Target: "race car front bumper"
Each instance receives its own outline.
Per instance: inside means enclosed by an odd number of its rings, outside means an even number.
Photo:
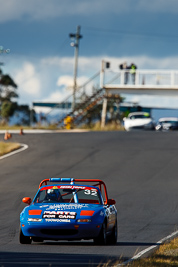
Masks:
[[[66,223],[62,222],[58,223],[48,222],[49,223],[39,222],[33,222],[21,223],[21,227],[22,231],[25,236],[35,237],[39,237],[45,240],[63,240],[92,239],[98,236],[101,228],[102,224],[98,224],[94,223],[90,222],[86,222],[78,223],[79,222],[71,223]]]

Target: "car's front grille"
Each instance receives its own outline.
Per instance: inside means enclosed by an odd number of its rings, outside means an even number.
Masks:
[[[78,230],[74,229],[41,229],[41,233],[47,235],[63,235],[61,236],[68,235],[74,235],[78,233]]]

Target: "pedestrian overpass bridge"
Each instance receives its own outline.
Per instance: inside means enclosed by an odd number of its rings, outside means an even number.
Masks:
[[[178,96],[178,70],[145,70],[137,69],[135,73],[134,84],[133,83],[133,77],[129,70],[113,70],[109,68],[105,68],[105,64],[102,64],[101,70],[97,73],[84,84],[82,86],[78,86],[72,94],[62,101],[56,103],[32,102],[33,107],[47,107],[53,109],[57,108],[59,109],[66,110],[65,114],[62,117],[59,122],[61,123],[66,116],[72,116],[78,118],[83,116],[83,114],[87,114],[88,110],[94,108],[97,104],[102,104],[102,115],[101,122],[102,128],[105,124],[105,120],[107,111],[107,102],[109,98],[114,96],[118,97],[123,94],[135,94],[139,95],[166,96],[173,97]],[[74,93],[76,101],[75,109],[72,109],[72,105],[74,97]],[[125,80],[127,74],[128,81]]]
[[[102,68],[100,76],[100,87],[105,89],[106,95],[113,94],[132,94],[143,95],[160,96],[164,96],[173,97],[178,96],[178,70],[157,70],[159,69],[153,70],[136,70],[133,75],[129,70],[116,70],[106,69],[102,61]],[[106,118],[107,108],[107,99],[106,96],[103,100],[103,104],[101,122],[101,127],[104,127]]]
[[[103,68],[98,72],[85,83],[83,85],[76,87],[75,93],[76,101],[81,102],[85,97],[90,97],[94,94],[101,89],[105,90],[106,94],[129,94],[146,95],[169,96],[178,96],[178,70],[145,70],[137,69],[135,75],[135,84],[132,83],[132,74],[130,74],[129,70],[115,70]],[[32,105],[34,107],[61,108],[59,109],[70,109],[72,106],[73,97],[73,93],[66,98],[61,101],[53,103],[45,102],[33,102]],[[125,76],[128,75],[128,81],[129,82],[125,83]]]
[[[178,96],[178,70],[136,70],[135,77],[135,82],[133,85],[132,78],[132,74],[129,73],[129,70],[119,70],[121,71],[106,69],[101,72],[100,82],[101,82],[100,86],[104,88],[108,93],[121,94],[130,94],[147,95],[170,96]],[[128,81],[126,84],[125,78],[128,74]]]

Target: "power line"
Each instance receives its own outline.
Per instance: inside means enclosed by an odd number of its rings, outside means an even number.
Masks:
[[[131,32],[125,31],[121,31],[110,29],[99,28],[91,27],[86,27],[88,26],[84,27],[86,30],[90,30],[97,33],[98,35],[98,32],[108,34],[125,35],[137,37],[141,37],[154,38],[168,38],[173,39],[173,38],[177,39],[178,37],[178,36],[174,35],[164,34],[155,33],[157,34],[148,33],[144,34],[146,33]]]

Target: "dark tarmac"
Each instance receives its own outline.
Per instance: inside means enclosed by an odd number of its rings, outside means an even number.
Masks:
[[[27,133],[23,135],[13,134],[9,142],[20,142],[29,146],[28,150],[0,160],[0,210],[1,214],[0,221],[0,266],[71,266],[94,267],[110,261],[110,267],[118,260],[123,262],[131,258],[139,252],[157,243],[157,241],[177,230],[178,218],[178,132],[121,132],[97,132],[75,133],[43,133],[33,134]],[[72,242],[63,241],[57,242],[32,243],[31,245],[21,245],[18,240],[19,228],[19,215],[25,205],[21,200],[24,196],[34,197],[42,180],[51,177],[96,178],[101,179],[106,183],[109,197],[115,199],[118,212],[118,241],[116,246],[95,246],[92,241]],[[0,141],[3,141],[3,134],[0,134]]]

